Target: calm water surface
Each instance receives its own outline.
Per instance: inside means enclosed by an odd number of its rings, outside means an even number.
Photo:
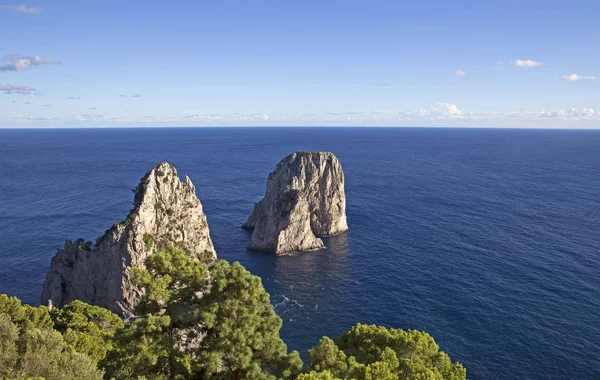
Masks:
[[[23,130],[0,130],[0,292],[15,295],[29,303],[37,304],[50,259],[66,238],[95,239],[114,223],[123,219],[131,207],[134,189],[142,175],[160,161],[168,161],[193,180],[205,210],[219,258],[239,261],[262,279],[284,324],[282,335],[290,347],[305,353],[322,335],[337,336],[358,322],[429,331],[451,357],[464,363],[471,379],[600,379],[600,131],[333,128],[236,128],[226,129]],[[349,232],[326,240],[327,250],[285,257],[245,250],[249,234],[240,227],[264,192],[267,175],[281,158],[295,150],[328,150],[340,157],[346,176]]]

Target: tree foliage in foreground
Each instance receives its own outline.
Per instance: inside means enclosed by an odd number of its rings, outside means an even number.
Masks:
[[[211,278],[210,291],[204,299],[205,303],[201,315],[206,327],[206,334],[198,351],[205,374],[216,375],[236,379],[271,379],[276,375],[280,378],[290,378],[299,373],[302,367],[302,362],[297,351],[287,355],[287,347],[278,334],[282,324],[281,318],[276,315],[270,302],[269,294],[264,290],[260,278],[251,274],[238,261],[231,265],[222,259],[211,270]]]
[[[134,282],[145,292],[136,308],[141,317],[116,334],[114,348],[104,363],[109,374],[120,379],[134,379],[140,376],[155,379],[219,378],[226,379],[262,379],[291,378],[301,371],[302,363],[297,352],[287,355],[287,347],[279,336],[281,320],[274,312],[269,300],[269,296],[258,277],[252,275],[238,263],[230,264],[224,261],[217,262],[211,269],[209,276],[201,263],[190,258],[185,252],[173,247],[169,247],[148,258],[145,270],[135,269],[133,273]]]
[[[77,300],[67,304],[63,309],[53,308],[50,313],[54,324],[54,328],[61,333],[66,344],[74,350],[80,353],[87,355],[95,363],[101,361],[113,347],[113,337],[116,331],[124,326],[124,322],[117,315],[106,309],[99,307],[90,305]]]
[[[288,354],[287,347],[280,337],[281,320],[275,313],[260,278],[251,274],[238,263],[216,262],[208,271],[204,264],[191,258],[179,249],[168,247],[146,259],[146,269],[133,269],[133,281],[143,292],[137,310],[139,317],[127,324],[108,310],[78,301],[71,302],[62,309],[24,305],[15,297],[0,295],[0,379],[93,380],[107,379],[126,380],[154,379],[159,380],[215,379],[232,380],[244,379],[351,380],[466,380],[466,371],[460,363],[453,363],[446,353],[442,352],[429,334],[413,330],[389,329],[373,325],[358,324],[335,340],[325,337],[309,351],[310,366],[305,369],[297,351]]]
[[[148,257],[145,270],[133,269],[133,282],[144,291],[136,310],[141,317],[128,324],[115,336],[115,349],[108,356],[104,363],[107,373],[119,379],[136,379],[139,375],[154,379],[186,379],[191,377],[195,370],[192,350],[193,342],[199,338],[202,326],[198,317],[201,298],[207,287],[206,270],[201,262],[193,260],[183,252],[171,246],[156,254]]]
[[[94,362],[86,355],[76,351],[66,343],[61,334],[52,328],[53,323],[46,307],[34,308],[28,305],[22,305],[17,298],[0,295],[0,379],[42,378],[48,380],[101,380],[103,372],[98,370]]]
[[[358,324],[349,331],[337,338],[336,342],[326,337],[322,338],[319,345],[309,350],[311,373],[299,378],[305,380],[329,379],[386,380],[466,380],[466,369],[459,363],[453,363],[447,354],[440,351],[438,346],[429,334],[415,330],[389,329],[379,326]]]

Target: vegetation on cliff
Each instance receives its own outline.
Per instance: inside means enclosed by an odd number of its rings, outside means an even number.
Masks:
[[[126,324],[111,311],[77,301],[70,302],[63,309],[22,305],[17,298],[0,295],[0,379],[44,378],[48,380],[61,379],[266,379],[331,380],[338,379],[377,380],[466,380],[466,371],[461,364],[452,362],[446,353],[441,352],[431,336],[426,333],[359,324],[335,340],[323,336],[318,346],[309,351],[310,363],[305,368],[297,351],[290,352],[278,333],[283,322],[275,313],[260,278],[251,274],[238,263],[218,261],[208,271],[204,265],[177,248],[168,247],[147,258],[145,269],[133,269],[132,280],[143,292],[136,309],[138,317]]]

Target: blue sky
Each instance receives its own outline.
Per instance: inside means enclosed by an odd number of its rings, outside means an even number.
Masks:
[[[0,24],[3,30],[0,47],[0,127],[60,127],[252,125],[354,125],[536,127],[600,128],[600,1],[454,1],[428,0],[415,2],[334,0],[274,1],[231,0],[166,2],[162,1],[41,1],[23,4],[0,1]]]

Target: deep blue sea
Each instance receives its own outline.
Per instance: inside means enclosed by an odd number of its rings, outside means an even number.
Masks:
[[[207,216],[219,258],[239,261],[262,279],[284,324],[281,334],[291,348],[305,352],[324,335],[337,336],[358,322],[431,332],[442,349],[467,367],[469,379],[600,379],[600,131],[401,128],[202,128],[178,129],[0,130],[0,293],[14,294],[30,304],[37,304],[50,259],[66,238],[95,239],[114,223],[123,219],[132,205],[132,190],[143,175],[160,161],[167,161],[193,180]],[[322,150],[335,152],[345,171],[349,232],[326,239],[327,250],[282,257],[245,250],[249,233],[240,227],[265,191],[267,175],[283,157],[296,150]]]

